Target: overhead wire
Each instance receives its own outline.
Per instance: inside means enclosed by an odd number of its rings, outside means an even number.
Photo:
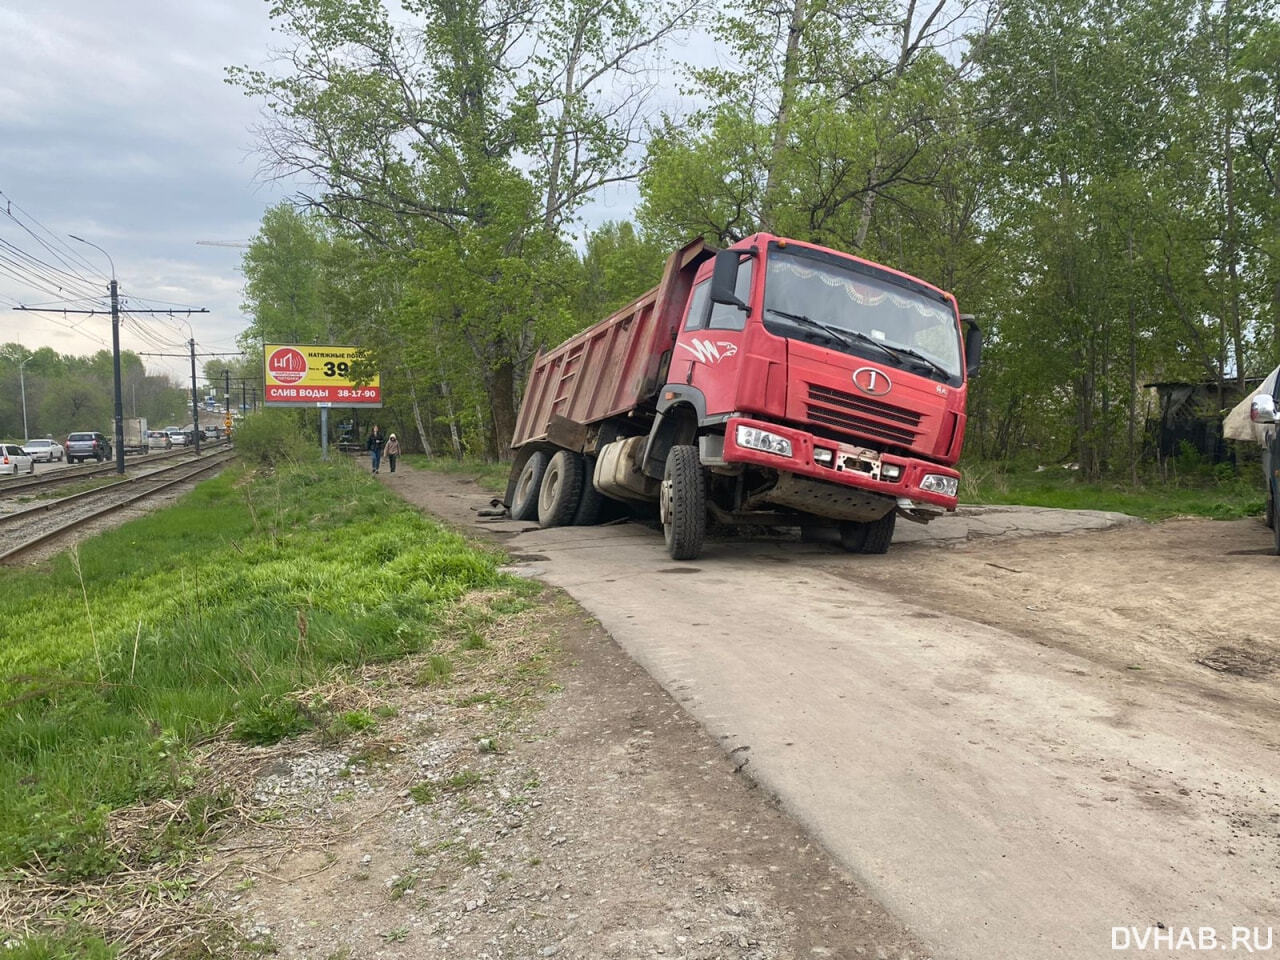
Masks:
[[[19,205],[0,188],[0,199],[5,200],[5,208],[2,212],[4,216],[13,221],[54,257],[61,261],[73,275],[84,281],[89,282],[74,269],[72,261],[88,272],[101,276],[104,282],[110,279],[84,255],[72,247]],[[38,227],[56,244],[56,248],[12,214],[14,208]]]

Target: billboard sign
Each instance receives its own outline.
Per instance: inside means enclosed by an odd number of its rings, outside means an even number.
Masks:
[[[375,372],[366,383],[359,383],[353,378],[357,367],[357,348],[353,346],[266,344],[264,348],[264,397],[266,406],[382,407],[382,402],[379,376]]]

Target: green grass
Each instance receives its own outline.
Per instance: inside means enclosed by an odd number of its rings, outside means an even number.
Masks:
[[[189,756],[193,745],[223,729],[248,742],[268,743],[314,725],[340,734],[366,729],[377,719],[362,712],[323,717],[323,708],[289,696],[340,666],[386,660],[429,648],[450,608],[471,590],[499,583],[496,560],[428,521],[345,461],[290,466],[262,478],[231,471],[202,484],[176,506],[129,523],[57,558],[42,570],[0,570],[0,604],[10,628],[0,653],[0,870],[43,863],[52,874],[68,878],[104,875],[120,864],[106,841],[105,824],[109,811],[142,800],[193,794],[199,779]],[[179,836],[157,839],[148,855],[171,857],[205,829],[207,810]]]
[[[1118,480],[1089,483],[1080,482],[1078,473],[1055,465],[1038,472],[1034,467],[1019,468],[987,463],[961,463],[960,504],[999,504],[1116,511],[1154,521],[1177,516],[1199,516],[1217,519],[1234,519],[1263,513],[1265,493],[1260,470],[1254,463],[1244,465],[1245,477],[1236,476],[1230,468],[1217,470],[1199,469],[1165,482],[1151,477],[1136,486]]]
[[[43,935],[23,940],[20,944],[7,948],[0,947],[0,956],[6,960],[114,960],[119,952],[91,933],[71,930],[56,936]]]

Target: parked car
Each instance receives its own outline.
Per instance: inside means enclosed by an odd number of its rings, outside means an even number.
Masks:
[[[78,463],[91,458],[101,462],[111,458],[112,450],[110,442],[105,435],[99,432],[82,431],[69,434],[66,441],[65,446],[67,459],[73,463]]]
[[[154,452],[160,450],[169,450],[173,445],[172,441],[166,432],[157,430],[147,432],[146,438],[148,452]]]
[[[44,462],[64,461],[66,454],[63,445],[51,439],[30,439],[23,446],[23,450],[36,461]]]
[[[34,473],[35,461],[30,455],[26,454],[21,446],[16,444],[5,443],[0,445],[0,475],[25,473],[29,474]]]

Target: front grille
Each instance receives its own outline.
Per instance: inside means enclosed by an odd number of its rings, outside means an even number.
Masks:
[[[828,387],[810,384],[806,414],[811,422],[827,426],[862,437],[869,437],[905,447],[912,447],[918,434],[921,417],[919,413],[864,396],[842,392]]]

